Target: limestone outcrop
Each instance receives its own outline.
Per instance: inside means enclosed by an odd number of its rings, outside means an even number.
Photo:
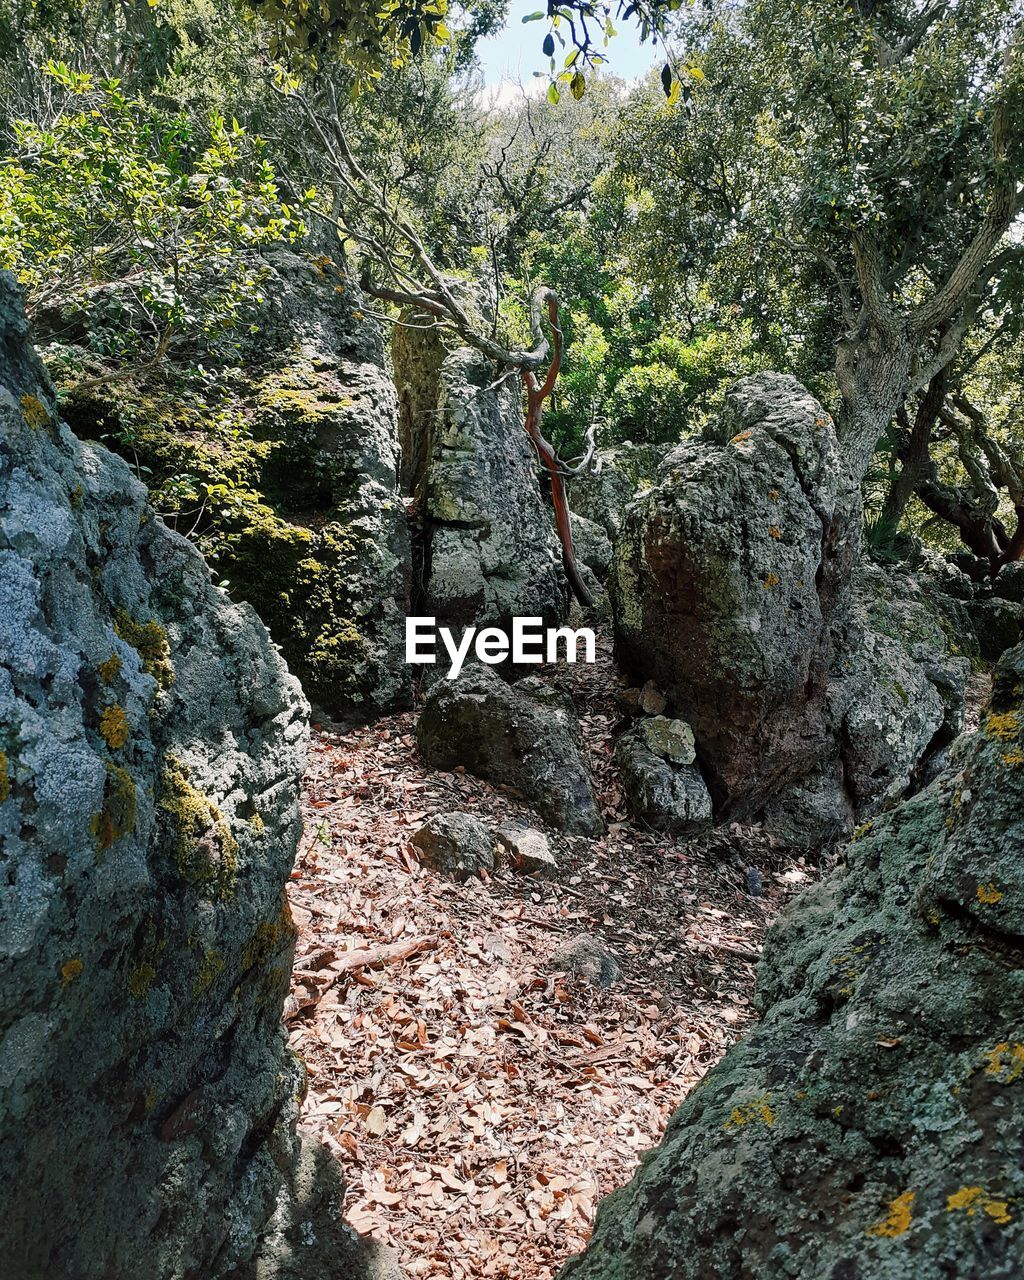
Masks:
[[[415,734],[426,763],[447,770],[459,765],[492,782],[512,787],[555,827],[573,833],[596,834],[604,829],[578,743],[578,723],[569,701],[538,678],[527,678],[510,686],[486,666],[473,665],[453,681],[439,679],[425,699]]]
[[[769,937],[757,984],[762,1021],[698,1086],[672,1119],[663,1143],[646,1157],[635,1179],[600,1206],[595,1235],[586,1253],[563,1268],[563,1280],[732,1280],[737,1276],[809,1280],[943,1280],[951,1276],[1015,1277],[1024,1247],[1024,1166],[1019,1155],[1024,1106],[1024,645],[1003,656],[979,732],[956,741],[947,770],[928,787],[867,825],[847,850],[844,866],[801,896]]]
[[[627,668],[664,689],[675,711],[693,726],[701,765],[720,816],[766,817],[784,838],[800,843],[840,836],[883,797],[899,795],[928,749],[955,736],[968,664],[928,603],[924,586],[897,582],[858,562],[859,496],[846,468],[831,419],[812,396],[790,376],[760,373],[733,386],[723,412],[702,437],[684,442],[665,456],[651,489],[627,507],[615,552],[613,591],[617,652]]]
[[[418,569],[413,610],[448,626],[489,625],[507,628],[513,616],[540,617],[550,626],[564,621],[568,603],[559,547],[549,505],[541,489],[535,453],[525,433],[521,384],[506,378],[499,381],[494,366],[468,347],[446,352],[431,331],[399,330],[394,339],[395,376],[401,404],[404,485],[415,500],[418,528],[415,544]]]
[[[269,628],[310,699],[336,715],[362,720],[409,704],[412,680],[403,661],[404,623],[410,589],[411,559],[406,513],[400,496],[397,400],[380,329],[363,317],[360,291],[329,254],[314,245],[268,249],[261,259],[262,295],[234,369],[223,367],[207,385],[179,371],[171,357],[148,378],[74,389],[92,369],[83,349],[52,341],[42,352],[67,385],[67,420],[79,436],[104,439],[144,472],[155,505],[171,524],[192,537],[236,598],[249,601]]]
[[[294,1127],[305,1075],[286,1044],[280,1016],[290,974],[293,930],[284,893],[299,829],[298,788],[307,737],[305,701],[256,615],[217,589],[196,549],[160,523],[126,464],[100,446],[80,444],[55,413],[55,393],[29,343],[26,322],[10,275],[0,276],[0,848],[5,873],[0,912],[0,1274],[13,1280],[220,1277],[281,1278],[327,1274],[311,1265],[330,1254],[339,1275],[373,1275],[367,1251],[340,1222],[341,1187],[335,1167],[298,1139]]]

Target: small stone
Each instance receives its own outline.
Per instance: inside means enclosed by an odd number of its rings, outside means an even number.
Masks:
[[[756,897],[762,896],[763,892],[763,882],[759,869],[753,865],[746,868],[746,876],[747,892],[749,896]]]
[[[641,709],[649,715],[660,716],[665,710],[667,703],[665,696],[657,687],[652,680],[648,680],[644,685],[640,693],[639,702]]]
[[[581,934],[560,947],[551,957],[551,967],[557,971],[565,972],[586,980],[603,989],[607,989],[622,979],[622,972],[615,958],[598,938],[589,934]]]
[[[514,867],[526,873],[557,870],[557,861],[550,848],[547,838],[544,833],[534,828],[507,828],[497,831],[498,844],[504,847]]]
[[[415,833],[411,842],[416,849],[423,864],[441,873],[458,880],[466,880],[480,871],[494,869],[494,842],[486,827],[475,817],[466,813],[437,814]]]
[[[648,749],[660,758],[677,764],[688,765],[693,763],[696,757],[694,735],[692,728],[684,720],[672,719],[659,715],[640,722],[639,732]]]

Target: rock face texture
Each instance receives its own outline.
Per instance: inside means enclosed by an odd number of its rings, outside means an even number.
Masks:
[[[33,353],[17,294],[7,274],[0,276],[0,848],[5,873],[0,912],[0,1274],[13,1280],[210,1277],[299,1275],[302,1254],[330,1246],[345,1274],[368,1275],[357,1239],[331,1223],[342,1191],[335,1172],[297,1139],[294,1127],[304,1074],[288,1048],[279,1017],[289,980],[293,933],[284,893],[299,828],[297,793],[306,745],[305,702],[254,613],[217,592],[195,548],[160,524],[126,465],[103,448],[79,444],[53,411],[54,391]],[[278,1247],[287,1237],[295,1271]]]
[[[509,686],[484,665],[466,669],[456,681],[439,680],[426,697],[416,730],[418,746],[429,765],[448,770],[460,764],[471,772],[490,781],[516,788],[552,825],[571,833],[596,834],[604,830],[578,744],[578,726],[571,705],[556,691],[534,677]]]
[[[788,375],[760,374],[740,382],[728,393],[723,414],[703,438],[685,442],[665,456],[652,488],[627,507],[615,553],[613,593],[618,653],[628,669],[655,680],[694,730],[700,763],[721,816],[767,816],[785,837],[798,843],[848,831],[855,818],[892,788],[904,788],[923,752],[939,738],[951,739],[957,730],[958,699],[969,668],[930,609],[923,593],[889,583],[881,572],[855,567],[859,499],[841,457],[831,419],[809,393]]]
[[[404,330],[394,343],[395,375],[402,406],[403,481],[416,500],[420,525],[415,611],[449,626],[492,625],[507,628],[512,616],[536,616],[555,626],[566,617],[567,601],[559,547],[549,506],[541,491],[534,452],[525,434],[520,384],[507,380],[495,387],[495,368],[469,348],[442,353],[434,336]]]
[[[1020,1144],[1024,1107],[1024,646],[1004,656],[979,733],[956,742],[949,770],[924,790],[876,820],[849,848],[844,867],[800,897],[771,935],[758,977],[762,1022],[710,1073],[674,1116],[663,1144],[647,1157],[633,1182],[603,1203],[590,1249],[563,1269],[564,1280],[729,1280],[741,1276],[811,1280],[943,1280],[947,1277],[1016,1277],[1024,1245],[1024,1170]]]
[[[128,458],[147,467],[154,503],[173,525],[193,536],[235,597],[250,601],[269,628],[310,698],[335,714],[362,719],[409,704],[411,682],[403,651],[411,566],[407,523],[398,483],[397,399],[379,329],[360,318],[360,293],[330,257],[311,247],[305,250],[273,249],[263,259],[265,301],[253,316],[256,332],[247,338],[237,370],[222,370],[208,396],[168,365],[142,386],[112,383],[69,396],[67,420],[79,435],[112,439]],[[70,382],[82,381],[83,353],[51,344],[43,353],[56,368],[70,360]]]
[[[569,488],[569,506],[576,515],[600,527],[608,539],[614,541],[619,532],[625,510],[639,490],[649,486],[667,450],[667,446],[626,443],[597,451],[592,466],[571,481]]]

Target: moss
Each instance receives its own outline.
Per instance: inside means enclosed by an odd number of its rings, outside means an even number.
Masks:
[[[238,865],[238,845],[222,812],[212,801],[190,783],[187,766],[169,756],[162,777],[160,808],[169,815],[172,827],[171,854],[179,876],[190,884],[212,887],[218,896],[226,896],[232,887]]]
[[[193,990],[195,994],[202,994],[209,990],[224,967],[224,960],[219,951],[212,949],[204,952],[203,961],[197,974],[193,981]]]
[[[166,633],[161,625],[154,620],[143,622],[134,619],[126,610],[120,609],[115,612],[115,630],[120,639],[132,646],[138,653],[144,670],[154,679],[162,691],[174,683],[175,675]]]
[[[62,984],[66,986],[70,985],[82,974],[84,967],[84,963],[79,957],[73,957],[60,966],[60,973]]]
[[[106,776],[102,811],[92,816],[91,830],[97,852],[101,852],[108,848],[117,840],[134,831],[137,817],[137,794],[134,781],[126,769],[108,762],[106,766]]]
[[[156,969],[150,962],[144,962],[133,969],[129,975],[128,985],[130,994],[136,998],[143,998],[150,990],[156,978]]]
[[[0,804],[5,803],[9,799],[11,788],[10,768],[7,754],[0,750]]]
[[[103,684],[109,686],[116,680],[121,670],[122,662],[121,657],[114,652],[111,657],[100,663],[97,669],[101,680]]]
[[[33,430],[38,430],[49,423],[51,415],[46,407],[38,397],[30,394],[22,395],[20,402],[25,422]]]
[[[121,749],[127,744],[130,734],[130,725],[125,711],[120,705],[115,703],[105,708],[101,716],[100,733],[112,751]]]

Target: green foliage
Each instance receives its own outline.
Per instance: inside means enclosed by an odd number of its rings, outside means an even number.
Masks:
[[[73,70],[63,63],[48,63],[44,74],[60,91],[59,109],[44,120],[15,120],[10,153],[0,163],[0,263],[16,271],[41,328],[84,329],[88,345],[116,365],[163,355],[174,337],[187,346],[201,346],[244,319],[248,304],[259,301],[259,269],[247,254],[261,245],[302,234],[301,202],[284,202],[259,140],[249,137],[238,123],[215,115],[204,121],[200,140],[195,122],[182,113],[166,116],[149,102],[124,95],[118,81]]]

